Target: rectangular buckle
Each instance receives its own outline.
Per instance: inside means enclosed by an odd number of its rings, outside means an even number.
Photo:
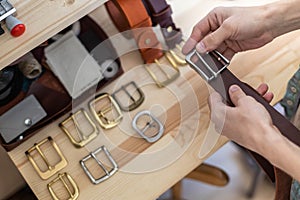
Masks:
[[[59,148],[52,138],[49,135],[49,137],[45,139],[38,143],[35,143],[33,147],[32,147],[28,150],[25,153],[30,162],[41,178],[45,180],[46,179],[47,179],[53,175],[60,170],[64,168],[67,164],[67,162]],[[60,159],[55,165],[51,165],[49,161],[46,157],[44,153],[42,152],[40,147],[48,142],[50,142],[51,145],[56,152]],[[43,162],[47,167],[48,169],[44,171],[40,168],[35,160],[32,155],[33,153],[37,153],[40,155]]]
[[[106,180],[116,173],[118,169],[118,165],[117,164],[105,146],[101,146],[101,147],[92,152],[87,156],[83,158],[80,162],[81,165],[84,171],[87,175],[93,184],[98,184]],[[105,173],[105,175],[99,178],[95,178],[90,171],[86,165],[85,162],[91,158],[95,159],[95,160],[100,167]],[[102,151],[103,151],[108,160],[112,166],[111,170],[108,170],[104,165],[96,156],[96,155]]]
[[[146,110],[138,113],[136,115],[133,119],[132,124],[133,128],[137,131],[139,135],[141,135],[144,139],[150,143],[156,142],[159,138],[160,139],[164,131],[164,127],[162,123],[154,116],[152,115],[150,111]],[[138,127],[138,119],[139,121],[142,116],[146,116],[148,120],[145,122],[143,127],[141,128]],[[156,131],[153,135],[153,132],[150,137],[146,135],[146,131],[150,130],[150,132],[153,127],[154,129],[155,127]]]
[[[121,86],[121,88],[116,91],[112,94],[112,97],[116,100],[120,107],[123,111],[131,111],[135,109],[141,105],[143,103],[144,99],[144,94],[141,90],[136,84],[134,81],[132,81],[126,84]],[[120,94],[123,90],[127,97],[129,97],[129,102],[131,101],[132,103],[127,106],[124,106],[120,100],[125,98],[117,98],[118,95],[116,94]],[[136,89],[131,93],[126,89],[131,86],[132,86]],[[138,98],[136,98],[135,99],[134,94],[136,91],[138,95]]]
[[[175,80],[180,76],[180,72],[179,69],[176,64],[170,62],[172,66],[173,72],[175,69],[175,73],[171,75],[164,69],[163,68],[161,63],[156,59],[155,58],[155,63],[157,67],[161,73],[162,77],[163,75],[165,80],[159,80],[158,76],[151,70],[149,66],[145,65],[144,66],[147,71],[152,78],[155,82],[157,86],[161,88],[166,86]],[[167,59],[169,58],[167,57],[166,57]]]
[[[212,80],[218,76],[223,70],[227,68],[227,67],[230,63],[222,54],[217,51],[214,51],[203,54],[198,53],[196,50],[194,50],[186,56],[186,60],[189,65],[204,79],[208,82]]]
[[[79,190],[77,185],[71,176],[67,173],[59,173],[57,178],[56,178],[49,183],[48,182],[47,187],[51,195],[54,200],[60,200],[59,198],[54,191],[53,186],[53,185],[59,181],[62,182],[62,183],[69,195],[68,200],[74,200],[78,198],[79,194]],[[69,185],[73,187],[71,189],[69,186]],[[66,181],[67,179],[67,183]]]
[[[8,0],[2,0],[4,1],[0,1],[1,12],[0,17],[0,21],[4,20],[6,18],[11,15],[12,15],[16,12],[16,8],[14,8]]]
[[[123,116],[119,106],[112,96],[106,93],[102,94],[101,94],[89,103],[90,109],[94,116],[101,126],[105,129],[109,129],[114,127],[119,124]],[[97,107],[101,107],[98,110]],[[109,114],[110,112],[110,116],[108,116]],[[117,115],[116,117],[114,116]]]
[[[74,114],[73,114],[65,120],[59,124],[59,126],[64,132],[68,137],[72,143],[75,147],[79,148],[84,146],[95,138],[97,137],[98,133],[97,127],[96,126],[89,116],[85,110],[81,109]],[[67,125],[72,122],[73,122],[75,128],[71,128]],[[80,126],[78,118],[81,114],[82,118],[82,121],[80,121]],[[91,128],[91,132],[88,134],[84,134],[84,133]],[[77,134],[78,138],[78,139],[73,138]],[[74,134],[70,133],[73,132],[78,133],[76,134],[72,133]],[[68,131],[71,130],[73,131]]]

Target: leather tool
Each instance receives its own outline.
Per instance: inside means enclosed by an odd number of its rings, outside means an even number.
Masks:
[[[152,29],[152,25],[151,20],[141,0],[112,0],[105,3],[106,7],[109,14],[113,22],[120,32],[123,32],[131,29],[132,34],[136,41],[143,59],[145,63],[153,63],[157,59],[161,58],[163,55],[162,47],[155,34]]]
[[[152,21],[152,25],[155,26],[158,24],[160,25],[162,33],[165,39],[167,46],[171,49],[175,48],[178,43],[179,45],[182,41],[182,34],[180,28],[177,28],[172,18],[172,11],[171,6],[165,1],[167,0],[143,0],[143,2],[148,12],[148,13],[151,17]]]
[[[194,50],[186,56],[186,60],[194,70],[214,88],[224,99],[229,105],[233,106],[229,96],[228,91],[229,87],[234,84],[239,85],[244,92],[255,99],[265,107],[269,113],[272,119],[274,125],[279,129],[281,133],[291,141],[300,147],[300,131],[289,121],[282,115],[273,108],[255,89],[239,80],[227,67],[229,65],[229,61],[219,53],[216,51],[210,52],[206,54],[201,54]],[[276,194],[275,199],[289,199],[289,195],[291,183],[291,177],[284,172],[277,168],[272,166],[266,159],[256,153],[250,151],[250,152],[265,171],[273,182],[276,178]]]

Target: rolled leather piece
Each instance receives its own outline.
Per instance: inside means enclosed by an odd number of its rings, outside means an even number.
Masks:
[[[92,97],[95,93],[95,91],[88,91],[77,99],[72,101],[72,99],[56,76],[47,68],[45,64],[44,49],[46,45],[44,44],[32,50],[33,56],[37,59],[39,63],[43,64],[43,72],[37,79],[33,80],[26,91],[21,91],[19,95],[5,105],[0,107],[0,115],[4,113],[22,101],[22,100],[30,95],[34,95],[47,114],[47,116],[21,134],[22,141],[19,138],[12,141],[13,142],[6,143],[0,135],[0,144],[4,147],[6,151],[10,151],[32,136],[39,131],[39,130],[68,112],[77,104],[79,104],[87,98]],[[90,17],[86,16],[79,20],[81,26],[81,30],[78,36],[82,43],[89,52],[93,52],[93,49],[98,47],[96,46],[101,43],[100,48],[95,52],[100,54],[98,55],[93,55],[99,63],[104,62],[107,60],[114,60],[114,64],[118,64],[118,72],[114,75],[100,81],[97,86],[97,91],[114,80],[123,73],[120,61],[112,44],[108,39],[108,37],[104,31]],[[103,40],[105,44],[102,44]]]
[[[112,20],[119,31],[122,32],[129,30],[132,30],[132,34],[136,41],[140,52],[143,59],[145,63],[153,63],[157,59],[161,58],[163,55],[162,47],[151,27],[152,27],[151,19],[148,14],[145,7],[141,0],[112,0],[105,3],[106,7],[109,14]]]
[[[182,33],[180,29],[181,28],[177,28],[172,18],[172,11],[171,6],[165,1],[167,0],[143,0],[143,2],[148,12],[148,13],[151,17],[152,21],[152,25],[154,26],[158,24],[160,25],[162,33],[166,42],[167,46],[171,49],[175,48],[176,44],[178,44],[183,40],[182,37]]]

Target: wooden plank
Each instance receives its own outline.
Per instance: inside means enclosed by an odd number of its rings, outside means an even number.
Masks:
[[[3,26],[6,32],[5,34],[0,36],[0,69],[2,69],[29,51],[71,24],[92,11],[99,6],[103,4],[107,0],[47,0],[43,1],[33,0],[28,0],[24,1],[20,0],[11,0],[11,2],[17,10],[17,16],[26,26],[26,32],[22,36],[15,38],[10,35],[5,26]]]

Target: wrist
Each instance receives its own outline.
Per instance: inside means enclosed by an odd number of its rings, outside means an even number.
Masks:
[[[298,6],[300,2],[299,0],[287,0],[283,1],[280,1],[262,6],[265,11],[264,13],[264,17],[267,25],[267,29],[271,31],[271,34],[274,38],[294,30],[296,30],[300,28],[300,7]]]

